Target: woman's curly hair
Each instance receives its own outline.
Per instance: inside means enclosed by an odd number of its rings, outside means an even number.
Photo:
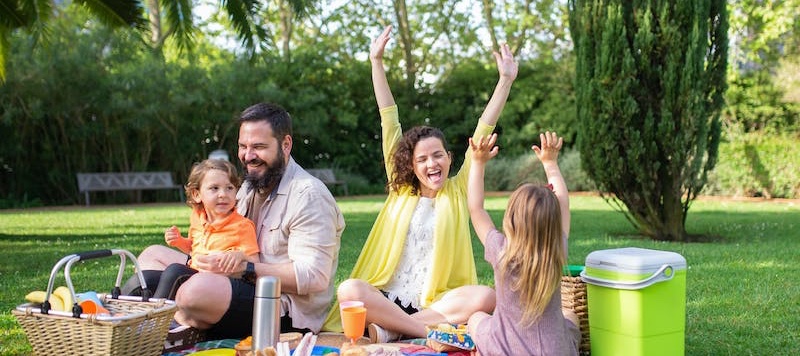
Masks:
[[[444,147],[445,151],[449,153],[444,135],[440,129],[428,126],[415,126],[404,133],[391,159],[394,167],[393,173],[387,185],[387,190],[396,192],[405,186],[411,186],[412,190],[410,194],[415,195],[419,193],[420,183],[414,172],[414,149],[420,140],[432,137],[439,139]]]

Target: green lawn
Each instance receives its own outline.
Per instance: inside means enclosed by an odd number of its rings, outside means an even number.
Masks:
[[[797,201],[757,202],[722,200],[700,200],[693,204],[687,222],[689,233],[711,236],[711,242],[685,244],[653,242],[641,239],[622,215],[611,208],[600,198],[592,196],[575,196],[571,198],[572,224],[569,264],[583,264],[588,253],[595,250],[632,246],[678,252],[687,259],[686,355],[747,355],[800,354],[800,281],[800,257],[800,205]],[[31,352],[25,337],[10,311],[22,302],[27,291],[45,289],[52,266],[63,256],[80,251],[122,247],[137,255],[146,245],[163,243],[163,229],[174,224],[187,229],[189,208],[181,204],[168,205],[104,207],[0,211],[0,355],[25,354]],[[352,266],[382,202],[382,196],[339,199],[348,225],[344,233],[337,281],[343,281]],[[113,286],[118,258],[87,261],[72,268],[72,277],[77,289],[107,291]],[[492,284],[491,268],[481,259],[483,250],[477,239],[473,239],[480,283]],[[507,197],[492,197],[487,202],[487,207],[499,224]],[[61,276],[56,284],[64,284]]]

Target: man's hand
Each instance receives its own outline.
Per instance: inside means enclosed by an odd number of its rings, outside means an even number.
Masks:
[[[228,251],[224,252],[205,255],[201,255],[193,256],[193,260],[199,270],[234,277],[240,276],[245,269],[244,256],[241,251]]]

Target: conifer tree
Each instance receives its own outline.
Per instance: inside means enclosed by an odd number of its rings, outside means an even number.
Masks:
[[[691,203],[706,184],[707,174],[715,166],[720,136],[720,112],[723,102],[728,46],[728,17],[725,0],[668,0],[664,1],[620,0],[569,0],[570,28],[576,55],[576,94],[578,125],[578,144],[584,169],[595,182],[607,200],[620,208],[641,233],[657,240],[683,241],[687,239],[685,221]]]

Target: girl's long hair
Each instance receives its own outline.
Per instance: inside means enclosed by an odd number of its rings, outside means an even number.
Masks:
[[[566,261],[562,237],[562,221],[558,199],[550,188],[527,183],[520,186],[511,195],[503,220],[503,229],[507,239],[506,246],[498,264],[499,273],[505,278],[499,279],[510,284],[503,287],[519,293],[523,311],[521,322],[528,325],[536,321],[543,313],[552,296],[559,286],[563,267]]]

